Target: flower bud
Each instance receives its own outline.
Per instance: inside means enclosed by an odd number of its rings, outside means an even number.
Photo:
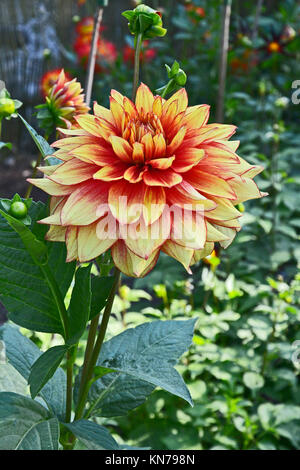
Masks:
[[[11,215],[17,219],[23,219],[27,216],[28,212],[28,208],[27,207],[24,203],[20,201],[16,201],[11,204],[10,211],[9,211]]]
[[[187,76],[185,72],[181,69],[180,69],[175,78],[176,84],[180,86],[184,86],[186,84],[187,80]]]
[[[128,24],[130,32],[134,35],[142,34],[144,39],[150,39],[156,37],[164,37],[167,31],[164,27],[163,29],[163,24],[161,14],[148,6],[143,4],[137,6],[134,10],[129,10],[122,13],[122,14],[129,22]]]
[[[7,117],[8,117],[15,113],[16,110],[14,101],[12,99],[8,98],[0,98],[0,118]]]

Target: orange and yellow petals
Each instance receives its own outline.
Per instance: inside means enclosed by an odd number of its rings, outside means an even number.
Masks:
[[[136,107],[132,101],[126,97],[124,97],[123,103],[124,111],[129,115],[130,119],[134,119],[138,117],[138,113]]]
[[[105,216],[104,218],[90,225],[82,227],[78,227],[78,258],[80,262],[86,262],[92,260],[96,258],[108,250],[116,241],[116,234],[117,236],[116,229],[113,234],[108,231],[106,225],[109,224],[109,219],[107,222]]]
[[[80,160],[100,166],[110,165],[115,163],[116,159],[114,154],[111,148],[108,148],[101,145],[93,144],[89,144],[83,145],[77,147],[71,151],[71,155],[79,159]]]
[[[104,207],[107,207],[107,201],[108,187],[107,183],[97,181],[99,182],[94,182],[83,185],[72,193],[68,198],[66,204],[65,204],[61,214],[61,224],[65,226],[70,225],[89,225],[99,219],[102,214]]]
[[[181,128],[174,137],[171,142],[168,146],[167,148],[168,154],[174,154],[179,148],[184,141],[187,129],[186,127],[181,127]]]
[[[120,137],[116,136],[111,136],[110,141],[111,144],[114,152],[117,157],[121,160],[126,163],[132,163],[132,154],[133,150],[130,144],[124,139]]]
[[[124,100],[124,96],[120,93],[117,91],[113,89],[111,91],[111,97],[115,99],[120,105],[123,105]]]
[[[106,166],[94,173],[93,177],[95,180],[110,181],[116,181],[124,178],[124,174],[128,168],[128,164],[125,163],[121,161],[118,162],[118,161],[109,166]]]
[[[56,183],[67,185],[71,185],[78,184],[93,178],[93,175],[99,168],[95,165],[88,164],[77,159],[74,158],[64,163],[49,176],[50,179]]]
[[[177,215],[175,210],[174,218],[175,222],[172,226],[171,236],[171,240],[180,245],[187,248],[194,249],[201,249],[204,247],[206,240],[206,225],[204,217],[200,212],[194,212],[186,210],[184,212]],[[179,223],[179,218],[181,218],[181,223]]]
[[[114,118],[114,122],[117,129],[120,134],[122,131],[122,121],[124,113],[124,109],[122,105],[118,103],[115,99],[111,97],[110,100],[110,109],[112,114]]]
[[[154,144],[152,136],[150,132],[149,132],[142,137],[141,142],[143,145],[144,146],[144,150],[145,160],[149,160],[152,158],[154,151]]]
[[[109,207],[114,217],[121,223],[128,224],[136,222],[140,217],[142,213],[145,188],[143,182],[132,184],[124,180],[111,184],[109,191],[108,200]]]
[[[155,158],[163,157],[165,156],[167,151],[167,147],[166,142],[164,137],[161,133],[156,135],[153,138],[153,143],[154,147],[153,149],[153,153],[152,157]],[[170,151],[169,154],[171,154]]]
[[[228,248],[233,241],[237,233],[237,231],[233,229],[225,227],[219,226],[218,227],[219,231],[225,236],[227,237],[227,239],[220,242],[221,247],[225,249]]]
[[[51,196],[63,196],[68,195],[72,193],[74,189],[69,186],[56,183],[47,178],[32,179],[30,178],[26,180],[32,184],[36,187],[42,190]]]
[[[102,106],[95,102],[94,105],[94,112],[95,116],[96,116],[103,119],[109,123],[114,126],[115,124],[114,116],[110,110]]]
[[[77,227],[69,226],[71,227],[67,227],[66,232],[65,239],[67,250],[67,257],[66,262],[70,262],[74,261],[78,259],[78,227]]]
[[[108,141],[111,134],[111,132],[107,129],[100,125],[100,123],[99,119],[95,116],[88,114],[84,115],[80,115],[75,118],[80,127],[81,127],[93,136],[100,138],[102,138],[107,141]]]
[[[198,129],[202,127],[206,124],[209,117],[210,106],[206,105],[199,105],[201,106],[196,106],[188,108],[183,119],[182,120],[182,125],[188,127],[186,128],[194,129]]]
[[[55,225],[51,225],[45,237],[45,239],[48,241],[59,242],[65,242],[66,231],[66,227],[63,227]]]
[[[66,198],[59,198],[55,197],[51,199],[50,208],[50,215],[47,217],[39,221],[40,224],[59,226],[61,226],[61,216],[62,210],[66,202]]]
[[[205,160],[203,160],[204,165],[206,163],[209,165],[219,164],[226,163],[239,164],[239,159],[237,155],[222,144],[213,142],[209,144],[202,144],[200,149],[203,149],[205,153]]]
[[[163,109],[163,113],[161,118],[161,122],[164,128],[168,134],[170,133],[171,129],[171,127],[175,119],[178,114],[178,102],[176,101],[172,101],[167,107],[167,103],[164,104]]]
[[[154,114],[159,118],[161,118],[162,114],[163,106],[163,102],[161,97],[160,96],[156,96],[153,103],[153,107],[152,109]]]
[[[265,196],[268,194],[260,191],[256,183],[252,179],[245,176],[236,176],[228,181],[235,192],[237,197],[235,203],[236,204],[252,199],[260,198]]]
[[[138,164],[143,164],[145,160],[144,151],[144,146],[142,143],[136,142],[133,144],[133,148],[132,159],[133,163]]]
[[[184,182],[176,186],[167,190],[166,189],[166,193],[167,201],[169,205],[175,205],[182,208],[187,208],[188,210],[208,212],[206,211],[213,211],[217,207],[217,203],[213,200],[209,199],[202,195],[186,182]]]
[[[207,235],[206,240],[208,242],[219,242],[228,241],[229,237],[222,231],[222,227],[217,226],[214,224],[207,221],[206,222]]]
[[[194,255],[192,261],[192,265],[198,262],[202,259],[207,257],[207,256],[211,255],[214,249],[214,243],[210,242],[207,242],[202,250],[196,250],[194,251]]]
[[[153,111],[154,97],[152,93],[148,87],[144,84],[142,83],[138,89],[137,91],[135,104],[138,112],[141,114],[151,113]]]
[[[236,209],[231,201],[227,199],[215,197],[211,197],[212,202],[216,203],[216,207],[206,216],[212,219],[218,221],[225,221],[238,218],[239,216],[240,218],[242,214]],[[233,202],[236,203],[236,201]]]
[[[202,193],[208,194],[214,196],[218,196],[233,200],[236,202],[237,195],[231,185],[226,181],[212,174],[210,174],[199,169],[199,167],[195,167],[187,173],[185,173],[185,180],[193,186]]]
[[[216,142],[223,145],[233,152],[234,153],[236,152],[240,144],[240,141],[235,141],[221,140],[217,140]]]
[[[143,180],[146,185],[151,186],[172,187],[182,182],[182,176],[177,173],[171,169],[163,170],[151,169],[149,166],[143,175]]]
[[[221,124],[217,124],[213,123],[214,124],[209,124],[204,127],[208,130],[212,130],[212,132],[209,136],[206,141],[212,141],[225,139],[226,140],[230,138],[236,131],[236,126],[232,125]]]
[[[165,210],[161,217],[152,224],[147,226],[142,216],[136,223],[127,225],[120,225],[120,237],[124,240],[127,247],[136,255],[147,260],[152,254],[155,251],[169,238],[171,227],[171,216],[169,210]]]
[[[190,267],[192,263],[193,258],[194,254],[194,249],[188,248],[186,248],[170,240],[168,240],[163,244],[162,249],[162,251],[176,260],[182,264],[189,274],[192,274]]]
[[[145,191],[143,203],[143,217],[146,225],[153,224],[162,214],[165,207],[166,201],[166,196],[164,188],[160,187],[151,187],[147,186]]]
[[[183,149],[179,152],[176,154],[176,158],[173,167],[174,170],[181,173],[184,173],[190,170],[201,161],[204,157],[205,153],[203,149],[191,148],[189,149]]]
[[[171,157],[161,158],[159,158],[152,160],[151,160],[148,162],[151,167],[157,169],[161,170],[165,170],[171,167],[175,159],[175,156]]]
[[[151,271],[155,265],[159,256],[160,249],[158,249],[146,260],[136,255],[128,249],[124,241],[120,240],[113,245],[111,250],[113,259],[115,264],[118,269],[128,276],[135,277],[143,277]]]
[[[129,166],[124,173],[124,179],[130,182],[131,183],[137,183],[142,181],[144,172],[147,171],[143,168],[141,169],[140,167],[136,166]]]
[[[164,109],[168,108],[170,104],[176,100],[178,113],[186,112],[188,105],[188,98],[186,90],[182,87],[179,91],[172,95],[172,97],[167,100],[164,105]]]

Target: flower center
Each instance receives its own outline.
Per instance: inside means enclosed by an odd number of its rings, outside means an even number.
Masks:
[[[145,135],[150,133],[152,137],[159,134],[163,134],[165,136],[164,130],[160,120],[158,116],[152,113],[145,113],[147,114],[140,113],[138,117],[132,119],[127,112],[123,122],[123,138],[130,142],[132,144],[136,142],[141,142]]]

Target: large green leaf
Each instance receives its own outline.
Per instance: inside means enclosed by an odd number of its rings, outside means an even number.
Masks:
[[[26,391],[27,385],[26,381],[24,379],[11,364],[5,363],[0,363],[0,392],[14,392],[18,393],[22,395],[26,395]]]
[[[31,368],[31,372],[28,381],[32,398],[35,398],[40,391],[45,385],[53,376],[55,372],[58,368],[68,348],[63,345],[58,345],[60,346],[55,346],[49,349],[38,358],[34,363]]]
[[[91,275],[90,275],[92,264],[88,266],[79,268],[76,273],[75,278],[75,282],[68,311],[69,321],[69,343],[76,343],[82,335],[89,320],[91,303]]]
[[[94,383],[89,392],[89,400],[92,407],[92,416],[113,417],[126,415],[127,412],[143,404],[147,397],[152,393],[156,386],[139,379],[137,379],[124,373],[115,372],[105,375]]]
[[[106,391],[108,387],[108,381],[112,381],[109,387],[113,387],[113,380],[117,381],[121,374],[126,374],[131,380],[147,382],[153,386],[158,386],[184,399],[192,405],[192,400],[189,392],[183,380],[174,367],[180,357],[188,348],[192,341],[195,319],[186,321],[155,321],[151,323],[147,323],[126,331],[104,343],[97,365],[109,368],[118,372],[113,379],[110,374],[101,378],[97,386],[103,390],[96,404],[92,405],[92,412],[97,414],[96,410],[103,409],[101,400],[107,397]],[[119,396],[124,391],[120,387]],[[125,393],[129,394],[129,390],[125,388]],[[144,390],[142,385],[142,396]],[[136,393],[133,388],[132,393]],[[91,393],[95,392],[95,388]]]
[[[7,392],[2,392],[0,395],[0,450],[58,450],[59,440],[59,423],[57,419],[52,417],[49,412],[42,405],[31,399],[15,393]]]
[[[20,326],[37,331],[57,333],[64,333],[55,297],[50,287],[48,278],[45,274],[45,269],[49,269],[60,290],[63,298],[72,280],[75,268],[75,263],[65,264],[65,248],[63,244],[57,243],[47,243],[48,251],[48,263],[44,266],[37,264],[27,250],[21,238],[0,214],[0,300],[8,311],[10,318]],[[45,208],[42,203],[33,203],[29,210],[29,214],[32,220],[32,225],[35,235],[43,235],[35,222],[44,216]]]
[[[22,335],[16,327],[6,324],[0,328],[0,338],[5,342],[6,355],[9,362],[22,376],[27,382],[31,372],[31,367],[40,356],[42,354],[38,347],[30,340]],[[65,373],[62,369],[58,369],[53,376],[43,388],[39,394],[43,399],[51,412],[61,420],[65,420],[66,401],[66,377]]]
[[[90,450],[115,450],[120,448],[117,443],[112,437],[106,428],[95,423],[87,420],[79,420],[72,423],[63,424]]]

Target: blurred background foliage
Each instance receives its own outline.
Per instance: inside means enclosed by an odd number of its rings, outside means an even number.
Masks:
[[[155,391],[145,405],[118,419],[104,420],[119,441],[135,446],[163,449],[300,449],[300,399],[299,386],[300,364],[300,251],[299,240],[300,218],[300,166],[299,105],[292,102],[293,82],[300,79],[300,4],[297,0],[271,1],[244,1],[232,0],[224,121],[238,125],[237,137],[241,142],[239,154],[251,163],[264,165],[265,171],[256,179],[260,189],[269,192],[269,197],[247,203],[242,219],[243,229],[230,249],[217,251],[193,270],[193,276],[188,275],[180,265],[163,255],[155,270],[144,279],[134,280],[123,278],[114,307],[110,335],[152,319],[180,319],[194,317],[199,318],[191,350],[177,367],[189,385],[195,404],[194,408],[160,390]],[[93,0],[54,1],[2,0],[0,7],[0,75],[13,97],[24,101],[23,113],[36,125],[32,107],[42,101],[40,80],[47,71],[63,66],[71,76],[78,77],[84,84],[89,19],[96,7]],[[216,112],[223,9],[224,2],[219,0],[187,1],[152,1],[148,5],[163,11],[168,37],[144,45],[142,79],[154,90],[166,82],[165,62],[171,65],[176,58],[188,76],[187,88],[191,104],[207,103],[212,105],[212,123]],[[111,0],[104,14],[103,40],[99,49],[93,98],[107,106],[109,89],[113,87],[124,93],[130,93],[132,80],[132,37],[127,34],[126,21],[120,18],[121,11],[132,7],[134,2]],[[13,142],[13,151],[3,149],[0,154],[1,181],[0,188],[2,197],[12,196],[18,190],[22,193],[25,179],[36,156],[30,142],[25,140],[19,122],[5,122],[3,135]],[[41,347],[58,342],[56,337],[28,333]],[[41,194],[36,190],[33,197],[40,198]]]

